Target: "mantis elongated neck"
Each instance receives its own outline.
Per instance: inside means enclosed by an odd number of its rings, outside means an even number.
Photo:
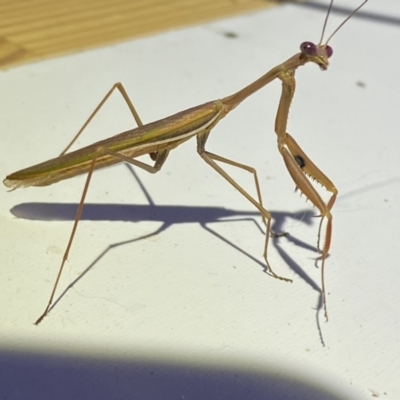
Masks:
[[[300,66],[304,65],[307,61],[302,55],[302,53],[299,53],[293,56],[283,63],[275,67],[262,76],[258,79],[234,94],[226,97],[222,99],[222,102],[227,109],[227,113],[237,107],[240,103],[265,86],[277,78],[282,74],[289,71],[293,71]]]

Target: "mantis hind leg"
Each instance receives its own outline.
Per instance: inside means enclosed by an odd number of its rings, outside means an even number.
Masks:
[[[125,156],[102,147],[98,147],[93,156],[79,204],[77,210],[72,230],[61,263],[49,300],[45,309],[41,316],[36,320],[35,325],[39,325],[41,322],[48,314],[52,308],[55,295],[64,267],[69,255],[77,229],[83,210],[87,194],[97,159],[104,154],[108,154],[123,162],[127,162],[135,166],[145,170],[150,173],[156,173],[161,169],[167,158],[170,150],[167,148],[157,152],[157,156],[153,165],[149,165],[138,160]]]
[[[79,137],[92,120],[97,113],[107,101],[116,88],[120,93],[128,106],[138,126],[142,126],[143,124],[136,110],[125,89],[122,84],[118,82],[118,83],[114,84],[101,101],[86,121],[83,125],[78,132],[67,146],[62,152],[59,156],[66,154],[67,152]],[[153,161],[156,157],[155,155]]]

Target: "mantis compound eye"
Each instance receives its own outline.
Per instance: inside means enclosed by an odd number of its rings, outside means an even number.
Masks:
[[[333,52],[333,51],[332,47],[331,47],[327,45],[326,47],[325,45],[326,54],[329,59],[332,56]]]
[[[314,43],[310,42],[304,42],[300,45],[300,49],[303,54],[307,56],[312,56],[316,55],[317,51],[317,47]]]

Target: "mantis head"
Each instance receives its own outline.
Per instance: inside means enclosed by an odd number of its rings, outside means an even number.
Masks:
[[[328,45],[319,45],[321,44],[316,45],[311,42],[303,42],[300,46],[301,52],[307,62],[313,62],[319,66],[322,71],[327,70],[329,63],[328,59],[333,55],[333,49]]]
[[[355,10],[351,12],[349,16],[337,27],[324,44],[322,44],[324,35],[328,20],[329,16],[331,12],[334,0],[331,0],[326,17],[324,23],[321,36],[320,42],[316,45],[311,42],[303,42],[300,47],[304,62],[313,62],[319,66],[321,70],[327,70],[329,63],[328,59],[333,55],[333,49],[328,44],[332,38],[342,27],[368,0],[364,0]]]

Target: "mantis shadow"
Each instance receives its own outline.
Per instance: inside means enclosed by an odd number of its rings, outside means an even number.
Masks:
[[[180,224],[197,223],[208,232],[247,257],[262,268],[265,273],[269,274],[267,265],[210,227],[212,223],[243,221],[252,221],[261,233],[266,233],[256,219],[261,214],[257,211],[248,211],[234,210],[223,207],[160,205],[156,205],[134,169],[129,165],[127,165],[132,174],[148,201],[148,205],[101,204],[86,203],[81,216],[81,220],[99,221],[150,222],[161,222],[161,226],[152,232],[135,238],[110,244],[104,249],[76,279],[71,282],[55,301],[49,311],[51,311],[66,294],[72,288],[110,251],[116,248],[150,238],[164,232],[173,225]],[[78,204],[58,203],[32,203],[18,204],[9,211],[16,217],[30,220],[49,221],[74,221]],[[322,306],[321,290],[319,286],[287,252],[281,247],[280,242],[283,238],[297,246],[316,252],[316,248],[288,234],[281,235],[277,234],[271,237],[271,242],[287,265],[320,295],[317,306],[318,311]],[[306,209],[293,213],[278,211],[272,211],[272,222],[271,227],[273,232],[284,232],[284,226],[288,220],[298,221],[312,226],[314,214],[312,210]]]

